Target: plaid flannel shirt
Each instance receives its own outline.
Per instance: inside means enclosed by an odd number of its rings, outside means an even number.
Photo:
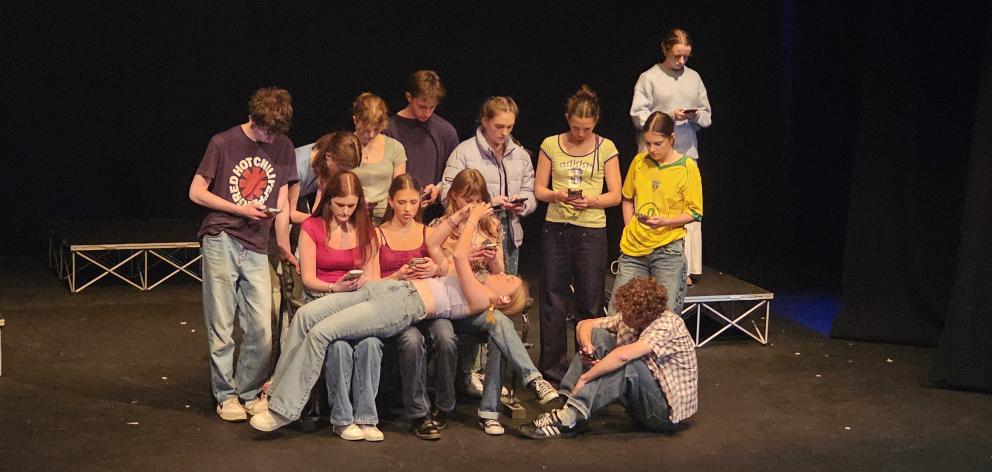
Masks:
[[[698,379],[698,370],[694,342],[682,319],[670,311],[666,311],[639,334],[623,323],[619,314],[598,319],[598,326],[616,334],[617,347],[641,340],[651,347],[652,352],[642,358],[660,386],[669,404],[669,420],[675,423],[687,418],[696,412],[698,407],[697,389]]]

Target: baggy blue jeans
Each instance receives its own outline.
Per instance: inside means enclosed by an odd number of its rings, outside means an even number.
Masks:
[[[283,350],[272,379],[272,392],[269,402],[269,409],[291,420],[297,420],[321,371],[328,346],[336,340],[361,340],[369,337],[388,338],[425,317],[425,307],[416,289],[411,283],[389,280],[369,282],[358,291],[330,294],[307,304],[296,313],[283,343]]]
[[[324,369],[329,404],[331,408],[330,417],[331,425],[346,426],[352,424],[375,425],[379,422],[375,403],[380,377],[383,343],[379,338],[369,337],[356,342],[340,340],[334,342],[327,348]]]
[[[245,402],[256,398],[267,376],[270,367],[272,346],[271,318],[272,292],[268,255],[246,250],[240,243],[222,232],[215,236],[204,236],[201,242],[203,307],[210,359],[211,385],[214,397],[219,403],[235,395]],[[233,334],[236,315],[244,333],[235,370],[234,359],[235,343]]]
[[[666,397],[652,373],[642,359],[636,359],[617,369],[586,383],[576,396],[571,393],[580,376],[590,368],[583,363],[581,354],[577,354],[573,359],[568,371],[562,381],[560,394],[567,397],[566,404],[578,410],[584,418],[588,419],[596,411],[616,401],[621,403],[630,417],[653,431],[673,431],[675,426],[668,418],[669,407]],[[601,359],[616,346],[616,337],[605,329],[593,329],[592,336],[597,355]]]
[[[454,322],[456,331],[472,333],[484,333],[489,335],[488,352],[483,394],[478,411],[479,418],[498,419],[502,383],[501,372],[503,357],[516,371],[526,385],[541,376],[530,357],[511,320],[497,309],[494,313],[494,323],[487,323],[487,312]]]
[[[666,288],[668,296],[667,309],[678,315],[681,313],[686,292],[686,262],[684,254],[684,240],[680,239],[657,248],[648,255],[636,257],[624,254],[620,255],[618,273],[615,279],[612,293],[634,278],[640,277],[651,276]],[[610,314],[614,314],[614,303],[615,297],[611,296],[608,310]]]

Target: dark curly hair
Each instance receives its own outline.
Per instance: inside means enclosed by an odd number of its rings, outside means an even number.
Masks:
[[[639,277],[631,280],[616,290],[613,295],[615,308],[621,315],[622,321],[629,327],[638,331],[644,329],[667,309],[668,294],[665,288],[651,277]]]

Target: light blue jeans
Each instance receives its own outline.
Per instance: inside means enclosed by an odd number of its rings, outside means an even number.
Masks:
[[[680,239],[655,249],[648,255],[636,257],[621,254],[619,261],[619,267],[612,291],[614,295],[618,289],[634,278],[651,276],[666,288],[668,296],[667,309],[680,316],[686,292],[686,262],[684,254],[684,241]],[[615,297],[611,295],[608,312],[613,315]]]
[[[322,368],[328,346],[336,340],[361,340],[369,337],[386,338],[393,336],[425,316],[425,308],[416,288],[408,282],[381,280],[367,283],[357,291],[331,294],[306,304],[295,315],[282,346],[282,352],[272,379],[272,391],[269,402],[269,409],[291,420],[298,419]]]
[[[487,312],[454,322],[456,332],[479,333],[488,334],[489,339],[483,395],[478,411],[479,418],[498,419],[502,382],[501,375],[502,359],[506,359],[519,375],[525,385],[541,376],[516,331],[512,321],[498,310],[494,312],[494,323],[487,322]]]
[[[324,369],[329,404],[331,408],[330,417],[331,425],[346,426],[352,424],[375,425],[379,422],[375,402],[379,386],[383,343],[379,338],[369,337],[356,342],[340,340],[334,342],[327,348]]]
[[[616,401],[621,403],[630,417],[650,429],[656,431],[672,431],[676,426],[668,419],[669,406],[666,398],[658,382],[642,359],[636,359],[617,369],[601,376],[585,384],[576,396],[571,393],[580,376],[589,369],[582,361],[582,355],[577,354],[573,359],[567,372],[562,381],[560,393],[567,397],[566,405],[575,408],[587,419],[596,411]],[[594,329],[592,335],[597,357],[601,359],[615,347],[616,337],[604,329]]]
[[[271,319],[272,291],[268,255],[246,250],[240,243],[222,232],[215,236],[204,236],[201,242],[203,306],[210,358],[211,384],[213,395],[218,402],[222,402],[234,394],[244,401],[253,400],[258,394],[270,368],[272,344]],[[233,335],[236,314],[243,334],[236,370],[234,363],[235,342]]]

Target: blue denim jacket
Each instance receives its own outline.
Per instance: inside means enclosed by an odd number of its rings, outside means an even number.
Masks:
[[[536,211],[537,203],[534,195],[535,173],[530,154],[521,146],[514,142],[511,136],[506,139],[504,156],[501,162],[497,161],[494,151],[488,144],[479,127],[474,138],[463,141],[457,146],[448,158],[441,184],[441,199],[446,203],[452,180],[462,169],[471,168],[480,171],[486,180],[489,193],[494,197],[498,195],[509,196],[518,195],[527,199],[522,217],[528,215]],[[515,246],[520,247],[523,241],[523,231],[518,216],[512,216],[510,228]]]

